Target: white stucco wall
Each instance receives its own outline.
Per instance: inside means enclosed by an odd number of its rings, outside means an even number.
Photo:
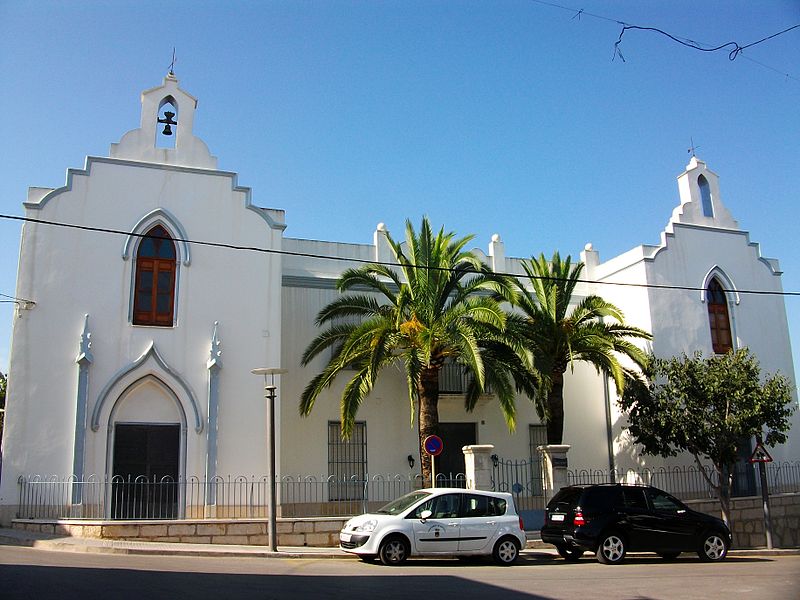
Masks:
[[[16,296],[36,301],[35,309],[20,311],[13,327],[0,497],[0,521],[18,498],[17,478],[23,474],[68,476],[72,472],[80,343],[86,320],[91,338],[83,475],[111,474],[114,423],[183,423],[181,475],[205,477],[209,452],[209,362],[214,330],[219,344],[217,458],[213,471],[220,475],[263,476],[267,471],[267,428],[263,383],[249,371],[257,367],[283,367],[290,371],[278,378],[278,463],[280,475],[322,475],[328,472],[328,421],[339,421],[339,399],[347,377],[341,377],[319,398],[309,418],[300,418],[297,405],[304,386],[324,367],[325,356],[302,368],[301,355],[320,330],[314,323],[319,310],[336,297],[335,282],[342,270],[376,260],[391,260],[382,223],[365,245],[283,238],[284,212],[253,207],[250,190],[238,186],[235,174],[216,170],[216,159],[192,132],[197,101],[179,88],[171,75],[161,85],[142,94],[142,126],[125,134],[107,158],[88,158],[84,169],[69,171],[65,188],[31,188],[25,208],[31,218],[123,232],[90,232],[35,223],[23,225]],[[783,297],[746,294],[745,290],[782,290],[777,260],[765,259],[723,206],[718,177],[694,157],[678,180],[680,199],[658,245],[637,247],[604,263],[590,246],[581,255],[587,266],[573,301],[596,293],[622,308],[627,322],[653,333],[652,351],[661,356],[711,350],[707,311],[701,291],[712,268],[724,274],[733,289],[730,306],[737,346],[752,348],[766,373],[779,371],[795,380]],[[642,457],[624,434],[625,418],[616,407],[614,387],[590,366],[578,362],[565,374],[565,443],[571,444],[570,469],[607,469],[610,462],[606,409],[609,405],[613,461],[617,469],[663,463],[663,459]],[[367,423],[367,469],[370,474],[409,473],[407,455],[418,455],[417,422],[411,423],[407,386],[401,368],[387,370],[359,411],[357,419]],[[131,291],[137,239],[126,234],[146,232],[157,221],[190,242],[178,242],[177,297],[174,328],[131,325]],[[495,398],[486,396],[467,414],[461,396],[440,397],[440,422],[475,423],[478,444],[494,444],[497,455],[518,460],[530,457],[529,425],[540,423],[530,399],[519,397],[516,433],[509,433]],[[155,118],[166,94],[179,105],[174,149],[155,148]],[[496,235],[478,255],[496,270],[522,275],[521,260],[506,256],[502,239]],[[708,180],[714,215],[702,213],[697,183],[699,173]],[[797,425],[788,444],[773,451],[774,458],[797,460]],[[286,255],[211,247],[198,241],[289,251]],[[619,283],[685,286],[688,291],[614,285]]]
[[[78,368],[75,362],[86,313],[91,336],[93,361],[89,367],[87,422],[97,410],[99,429],[94,431],[87,425],[84,474],[110,475],[113,422],[181,422],[180,413],[186,414],[181,474],[203,476],[206,470],[209,372],[207,366],[215,322],[222,352],[219,386],[218,474],[262,474],[266,472],[264,382],[248,373],[253,367],[279,365],[281,343],[280,296],[280,255],[216,248],[189,243],[191,261],[187,264],[186,247],[179,242],[175,327],[132,326],[130,306],[135,250],[123,260],[126,236],[27,223],[23,230],[17,293],[36,300],[36,307],[15,319],[10,374],[13,384],[9,391],[0,504],[14,504],[18,495],[16,479],[22,473],[65,476],[72,472]],[[189,239],[279,250],[282,236],[281,212],[250,208],[250,191],[236,186],[235,174],[222,172],[111,159],[88,158],[86,170],[71,173],[66,186],[26,205],[28,217],[128,232],[146,215],[157,208],[171,215]],[[161,379],[176,394],[181,407],[155,406],[152,396],[146,393],[126,399],[109,422],[116,401],[130,385],[149,373]],[[169,370],[151,355],[129,374],[119,375],[153,346]]]
[[[601,264],[591,252],[586,258],[590,278],[604,282],[646,283],[656,287],[643,288],[596,285],[597,293],[621,307],[628,322],[653,333],[652,351],[659,357],[668,357],[700,351],[707,356],[713,352],[704,290],[713,274],[720,278],[725,288],[735,290],[727,295],[735,348],[749,347],[760,362],[763,373],[781,373],[794,383],[793,364],[784,302],[778,261],[761,256],[759,245],[751,241],[749,233],[741,230],[724,205],[717,176],[700,161],[693,157],[684,173],[677,178],[681,203],[673,212],[658,246],[641,246]],[[665,463],[663,458],[642,456],[623,430],[627,420],[613,403],[615,451],[618,469]],[[772,450],[775,460],[796,460],[800,449],[794,432],[788,443]],[[702,210],[697,179],[701,174],[708,180],[714,215],[705,215]],[[692,464],[692,458],[686,455],[669,459],[670,464]],[[800,430],[800,414],[795,412],[793,432]],[[760,290],[776,294],[747,294],[748,290]]]

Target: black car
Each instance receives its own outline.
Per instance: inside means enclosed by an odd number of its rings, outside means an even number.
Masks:
[[[719,561],[725,558],[732,541],[731,531],[721,519],[692,510],[666,492],[650,486],[618,484],[578,485],[562,488],[547,505],[541,537],[544,542],[555,545],[560,555],[568,560],[576,561],[588,550],[594,552],[601,563],[616,564],[621,562],[628,551],[656,552],[666,559],[674,559],[682,552],[696,552],[703,561]]]

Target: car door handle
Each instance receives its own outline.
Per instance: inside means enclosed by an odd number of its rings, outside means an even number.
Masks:
[[[490,525],[494,525],[498,522],[494,521],[489,521],[485,524]]]
[[[456,527],[460,524],[456,522],[452,522],[454,523],[448,523],[448,526],[451,527]]]

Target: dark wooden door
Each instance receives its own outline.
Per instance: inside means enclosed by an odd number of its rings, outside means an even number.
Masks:
[[[112,484],[112,517],[119,519],[160,518],[177,518],[179,466],[180,428],[179,424],[116,424],[114,431],[113,475]]]
[[[462,448],[466,445],[474,445],[476,441],[476,423],[440,423],[440,436],[443,442],[443,451],[437,458],[435,463],[437,478],[437,487],[465,487],[465,462]]]

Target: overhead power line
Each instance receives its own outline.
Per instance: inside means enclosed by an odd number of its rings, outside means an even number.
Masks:
[[[32,302],[32,301],[25,299],[0,293],[0,297],[9,299],[5,301],[0,301],[0,302],[4,302],[9,303],[7,302],[19,303],[17,302],[27,303]]]
[[[221,248],[239,251],[247,251],[268,254],[291,256],[360,264],[373,264],[397,268],[402,267],[400,263],[318,254],[240,245],[230,243],[196,240],[185,238],[171,237],[174,242],[189,243],[214,248]],[[26,222],[91,232],[137,237],[142,238],[149,236],[145,233],[134,233],[129,231],[52,221],[12,215],[0,214],[0,219]],[[600,281],[584,279],[578,279],[578,283],[626,287],[688,291],[705,291],[703,287],[659,284]],[[739,289],[735,290],[722,290],[742,294],[750,294],[754,295],[800,297],[800,292],[791,292],[768,290],[754,290]],[[452,272],[454,269],[421,265],[411,265],[413,268]],[[512,277],[520,277],[519,274],[500,272],[495,271],[496,274]],[[546,280],[559,278],[538,277],[538,279]],[[26,300],[15,299],[24,302],[31,302]]]
[[[713,47],[706,47],[692,40],[684,39],[679,38],[658,28],[623,24],[618,40],[614,45],[615,51],[615,56],[619,56],[625,63],[624,57],[619,49],[624,33],[629,30],[634,30],[651,31],[661,34],[682,45],[704,52],[714,52],[732,47],[729,53],[729,60],[733,61],[739,56],[744,49],[749,48],[795,29],[800,28],[800,24],[793,26],[749,44],[742,46],[734,41],[729,42]]]
[[[618,47],[626,30],[637,30],[650,31],[661,34],[682,45],[704,52],[713,52],[732,47],[729,53],[729,59],[733,61],[740,56],[746,60],[777,73],[787,78],[800,82],[799,78],[745,55],[742,51],[799,28],[800,24],[795,25],[743,46],[734,41],[729,42],[715,47],[711,44],[699,42],[685,37],[673,35],[659,28],[635,25],[622,20],[588,12],[583,9],[577,9],[545,0],[529,0],[538,4],[559,9],[573,13],[572,19],[581,20],[581,16],[585,16],[614,23],[622,26],[619,37],[614,46],[613,61],[618,55],[625,63],[625,59]]]

